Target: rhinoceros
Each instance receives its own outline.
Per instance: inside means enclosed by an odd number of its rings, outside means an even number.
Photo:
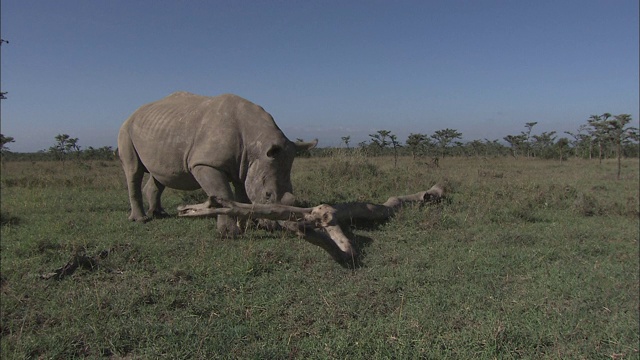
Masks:
[[[183,190],[203,189],[207,195],[248,203],[280,203],[290,205],[294,202],[290,173],[296,152],[316,147],[317,141],[294,143],[287,138],[275,123],[271,115],[261,107],[236,95],[228,94],[212,97],[202,96],[184,92],[176,92],[162,99],[140,107],[121,126],[118,137],[118,151],[125,173],[131,207],[130,220],[144,222],[153,217],[167,215],[161,205],[161,195],[165,187]],[[223,234],[238,234],[238,228],[233,219],[223,216],[218,216],[217,230]],[[142,184],[144,173],[151,174],[143,190],[149,203],[148,213],[144,212],[142,196]],[[235,194],[231,188],[230,183],[234,186]]]

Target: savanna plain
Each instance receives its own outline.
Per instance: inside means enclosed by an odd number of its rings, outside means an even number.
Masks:
[[[616,180],[616,160],[559,160],[445,157],[437,167],[425,159],[399,158],[372,158],[340,154],[330,157],[296,159],[292,175],[295,193],[302,206],[360,201],[382,203],[390,196],[412,194],[442,183],[448,195],[441,203],[404,207],[388,223],[346,229],[360,255],[358,266],[339,264],[320,248],[290,234],[253,229],[232,240],[218,237],[214,218],[177,218],[177,205],[204,201],[203,193],[167,190],[162,200],[171,217],[142,224],[127,221],[129,206],[123,172],[118,161],[5,162],[1,174],[1,355],[3,359],[51,358],[294,359],[472,359],[512,358],[553,359],[637,359],[639,338],[639,159],[623,159],[621,180]]]

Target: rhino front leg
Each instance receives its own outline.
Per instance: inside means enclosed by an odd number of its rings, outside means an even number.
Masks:
[[[235,201],[241,203],[245,203],[250,204],[251,202],[246,192],[244,184],[240,184],[234,183],[234,193]],[[244,218],[238,218],[236,224],[242,231],[246,230],[248,223],[248,219]]]
[[[251,203],[251,202],[246,192],[246,190],[244,184],[235,184],[234,182],[234,194],[235,192],[234,198],[236,202],[245,203]]]
[[[150,176],[143,190],[147,198],[149,204],[149,208],[147,212],[147,217],[160,218],[167,217],[168,215],[161,205],[161,195],[165,188],[165,186],[152,176]]]
[[[231,189],[227,176],[221,171],[209,166],[200,165],[193,168],[192,171],[193,176],[208,196],[216,196],[225,199],[230,200],[234,199],[234,195]],[[233,237],[237,235],[241,232],[234,218],[220,214],[217,218],[217,230],[222,236]]]

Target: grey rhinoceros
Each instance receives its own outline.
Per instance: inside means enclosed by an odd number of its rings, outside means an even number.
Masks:
[[[290,173],[296,151],[314,148],[318,141],[307,143],[294,143],[287,138],[275,123],[271,115],[261,107],[236,95],[227,94],[214,97],[207,97],[184,92],[176,92],[160,100],[140,107],[122,124],[118,137],[118,152],[125,172],[131,206],[130,220],[145,221],[154,216],[166,216],[161,204],[161,195],[165,187],[184,190],[203,189],[207,195],[249,203],[281,203],[290,205],[294,202]],[[218,216],[217,230],[224,234],[236,234],[238,229],[234,220],[224,216]],[[143,190],[149,202],[148,213],[144,213],[142,195],[142,180],[145,172],[151,174]],[[235,195],[232,191],[230,182],[234,185]]]

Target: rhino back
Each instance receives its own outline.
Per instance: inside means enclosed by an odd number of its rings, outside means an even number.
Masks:
[[[198,186],[189,171],[196,165],[212,166],[226,172],[232,181],[238,182],[242,181],[257,144],[267,141],[285,142],[286,139],[269,114],[260,107],[244,99],[234,95],[223,95],[215,97],[206,97],[178,91],[158,101],[142,106],[125,123],[134,146],[142,162],[150,173],[167,186],[177,188],[193,188]]]

